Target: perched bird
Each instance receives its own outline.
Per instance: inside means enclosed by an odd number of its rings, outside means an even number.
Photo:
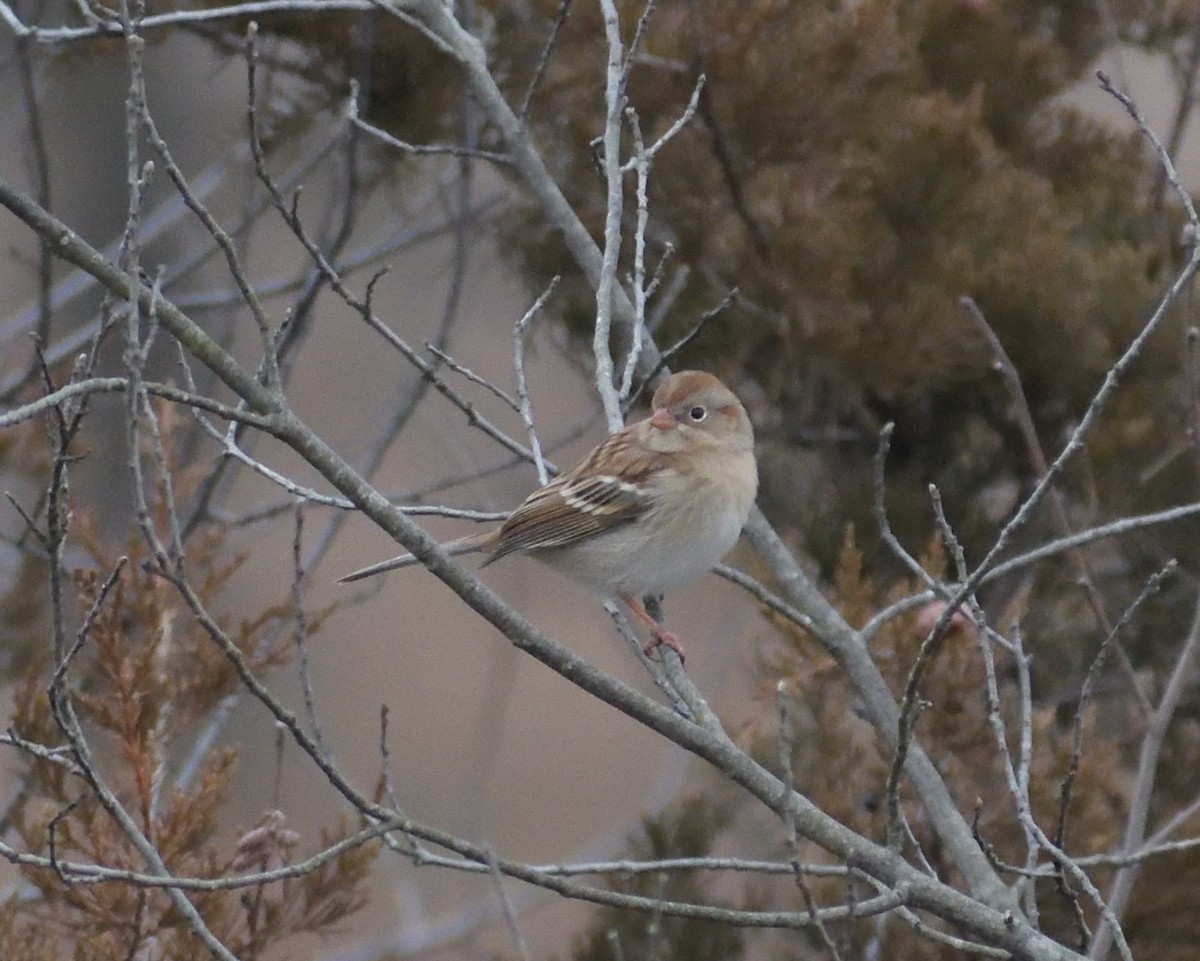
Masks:
[[[579,465],[529,495],[498,528],[443,544],[452,555],[486,551],[485,565],[515,552],[527,553],[604,597],[619,597],[652,632],[646,653],[662,643],[683,655],[679,638],[651,619],[640,600],[693,581],[717,563],[737,541],[758,491],[751,422],[738,398],[716,377],[701,371],[681,371],[664,380],[653,396],[651,416],[624,428],[596,447]],[[364,568],[340,579],[345,583],[416,563],[415,556],[407,554]]]

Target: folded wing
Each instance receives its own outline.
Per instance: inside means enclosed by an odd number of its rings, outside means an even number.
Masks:
[[[514,552],[528,552],[569,545],[624,525],[648,511],[654,504],[654,485],[646,482],[656,473],[665,469],[661,456],[652,452],[637,452],[623,432],[612,437],[579,466],[529,496],[502,525],[498,543],[487,563]],[[602,466],[619,467],[619,473],[593,472]]]

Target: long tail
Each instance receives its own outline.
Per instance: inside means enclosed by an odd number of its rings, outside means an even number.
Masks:
[[[349,583],[381,573],[414,565],[421,562],[412,554],[404,554],[364,567],[340,578],[337,583]],[[485,550],[494,534],[490,532],[470,535],[441,544],[442,549],[454,556]]]

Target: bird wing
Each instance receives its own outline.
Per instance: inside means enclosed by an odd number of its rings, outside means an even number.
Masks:
[[[627,429],[615,435],[596,449],[583,463],[530,495],[501,526],[498,542],[487,563],[517,551],[526,552],[572,544],[629,523],[652,507],[656,497],[645,481],[667,469],[660,454],[642,449],[632,443]]]

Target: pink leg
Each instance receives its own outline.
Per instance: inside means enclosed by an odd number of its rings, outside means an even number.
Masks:
[[[660,646],[665,646],[673,650],[680,658],[681,662],[685,660],[685,656],[680,638],[675,634],[658,624],[646,611],[641,601],[628,595],[623,594],[619,596],[636,618],[644,624],[650,631],[651,640],[645,645],[643,651],[646,656],[650,656],[654,649]]]

